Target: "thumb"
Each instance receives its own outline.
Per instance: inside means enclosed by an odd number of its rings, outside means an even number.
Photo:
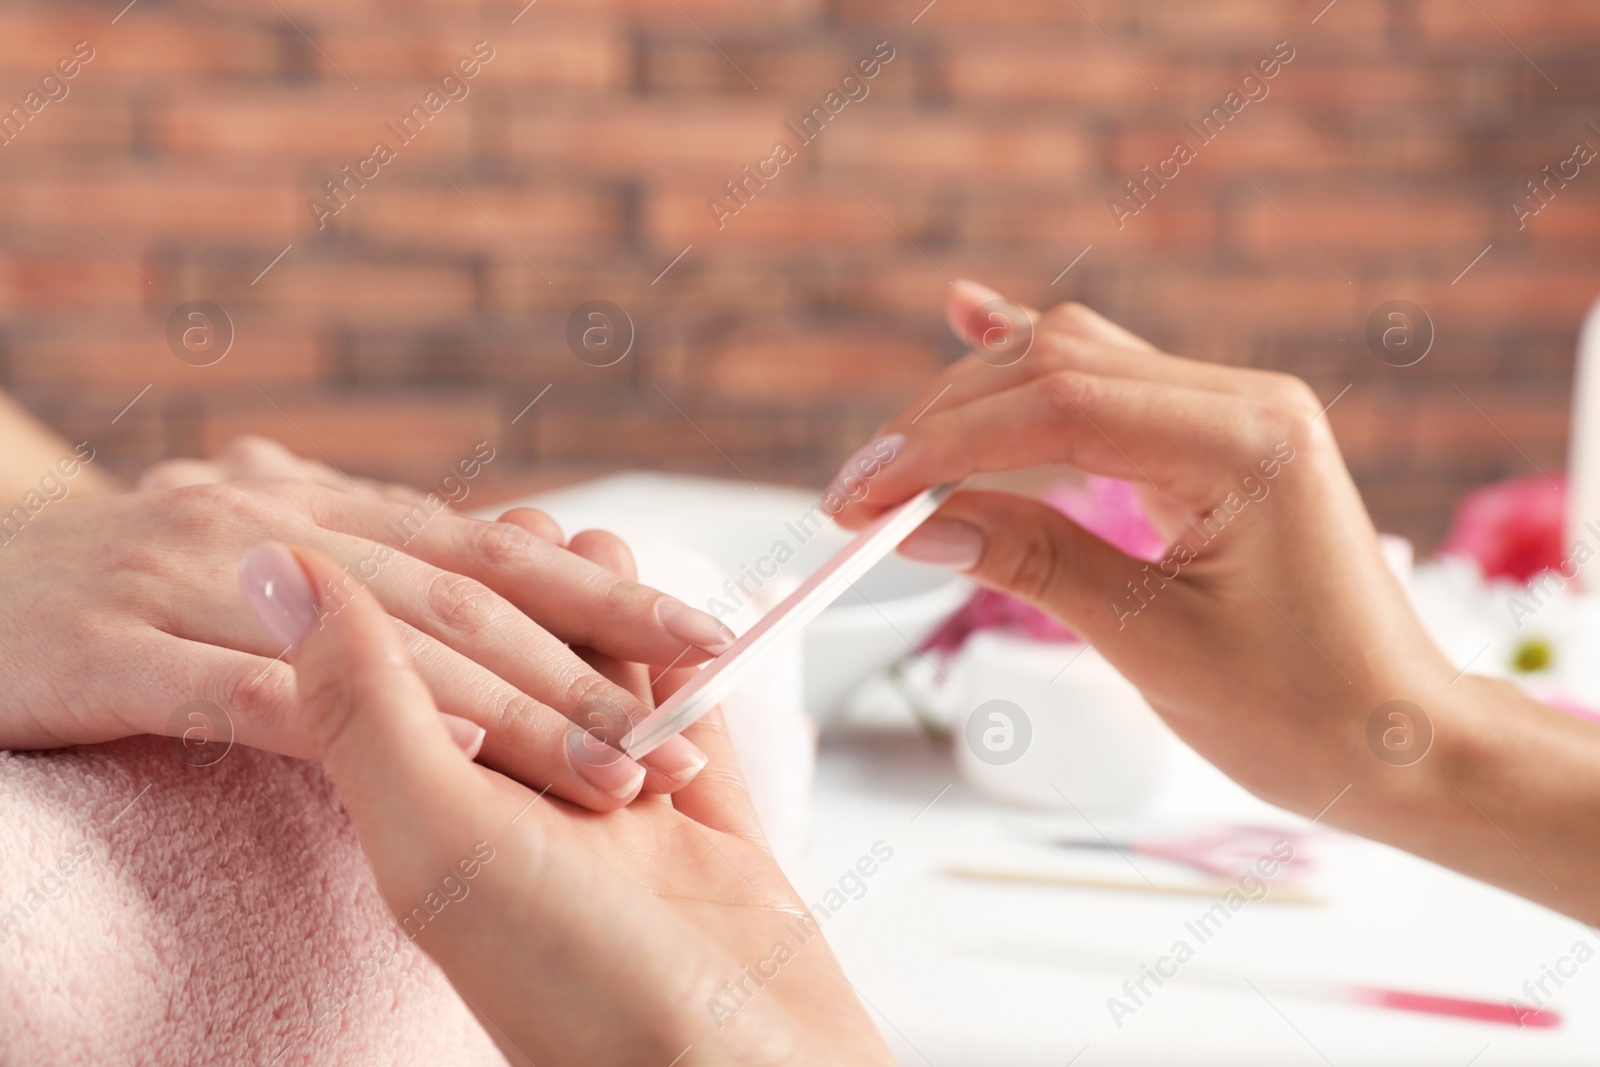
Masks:
[[[902,542],[898,551],[908,559],[960,571],[986,587],[1005,592],[1063,621],[1091,643],[1098,644],[1123,626],[1117,605],[1125,601],[1129,583],[1146,579],[1145,567],[1042,502],[1007,493],[968,491],[953,496],[935,515]]]
[[[295,670],[302,723],[365,839],[368,828],[388,824],[405,826],[407,809],[436,802],[438,784],[474,779],[469,759],[481,745],[485,730],[463,719],[439,713],[427,688],[413,668],[395,625],[366,589],[347,582],[343,568],[321,552],[264,541],[246,552],[239,565],[240,586],[252,611],[273,636],[287,645]]]

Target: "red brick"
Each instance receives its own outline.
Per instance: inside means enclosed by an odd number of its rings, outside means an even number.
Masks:
[[[201,427],[201,448],[209,454],[242,434],[260,434],[280,441],[295,452],[319,458],[325,456],[346,473],[382,475],[420,485],[432,485],[449,472],[457,459],[470,454],[480,440],[496,444],[499,438],[498,409],[494,402],[469,396],[389,399],[370,396],[347,398],[335,396],[309,397],[283,389],[266,390],[266,398],[254,392],[229,406],[206,412]]]
[[[792,34],[731,37],[718,45],[725,57],[685,25],[682,33],[652,37],[643,53],[642,79],[649,92],[666,93],[719,91],[739,93],[748,90],[747,76],[764,93],[783,94],[798,104],[813,97],[820,98],[849,74],[859,77],[858,62],[872,57],[875,39],[852,43],[809,35],[797,41]],[[907,99],[915,93],[914,69],[920,62],[910,49],[900,48],[894,59],[873,78],[864,80],[869,92],[865,99]]]
[[[945,33],[964,34],[973,28],[1063,26],[1088,36],[1096,36],[1090,22],[1121,42],[1131,36],[1137,24],[1132,6],[1123,0],[1075,0],[1075,6],[1048,0],[1014,0],[1005,4],[987,0],[906,0],[834,0],[835,16],[847,23],[865,23],[873,27],[901,27],[914,17],[916,32],[929,35]]]
[[[783,123],[789,116],[779,103],[766,101],[728,102],[717,100],[690,107],[670,102],[616,102],[604,107],[591,105],[566,109],[529,108],[513,117],[512,149],[520,162],[557,171],[657,178],[675,173],[694,173],[726,180],[736,175],[741,166],[769,156],[774,142],[785,134]]]
[[[96,169],[92,175],[64,174],[54,181],[55,189],[34,175],[0,177],[0,224],[20,233],[54,234],[86,227],[85,216],[115,241],[163,243],[172,240],[277,240],[304,228],[310,217],[303,203],[307,195],[280,182],[267,182],[241,172],[206,173],[187,168],[117,166]]]
[[[341,213],[338,223],[342,231],[413,247],[475,252],[496,258],[525,256],[535,264],[549,263],[553,249],[569,250],[598,241],[618,241],[622,236],[618,195],[595,186],[536,183],[512,185],[456,180],[458,190],[441,180],[434,188],[376,182]]]
[[[1514,56],[1506,37],[1525,48],[1539,44],[1569,45],[1574,38],[1591,37],[1600,32],[1600,10],[1593,4],[1567,2],[1563,0],[1475,0],[1475,4],[1457,3],[1453,0],[1419,0],[1415,16],[1417,22],[1431,38],[1443,41],[1469,39],[1496,42]]]
[[[13,248],[12,254],[0,262],[0,310],[10,317],[68,310],[85,311],[109,310],[130,311],[141,309],[151,298],[150,286],[119,259],[68,258],[58,255],[18,255]]]
[[[255,157],[279,166],[303,163],[321,167],[320,181],[330,180],[341,167],[368,157],[377,143],[387,143],[399,157],[384,169],[405,168],[414,160],[460,159],[469,145],[472,100],[446,106],[407,144],[388,127],[421,103],[429,88],[419,84],[368,85],[360,94],[342,81],[328,81],[314,89],[184,95],[173,100],[157,126],[159,142],[174,155],[185,157]]]
[[[382,265],[356,261],[330,261],[317,258],[310,248],[301,259],[293,251],[250,292],[251,307],[270,304],[309,319],[325,318],[336,321],[428,322],[444,317],[468,314],[475,307],[476,294],[468,266],[440,265],[436,259],[409,264],[391,260]]]
[[[1024,42],[1009,34],[964,38],[960,46],[948,49],[945,59],[949,91],[961,101],[1054,102],[1091,104],[1121,109],[1135,102],[1153,100],[1156,92],[1135,67],[1098,38],[1051,42]]]
[[[854,397],[877,395],[898,398],[914,392],[936,373],[939,365],[931,348],[914,338],[866,328],[805,329],[794,324],[776,324],[765,330],[750,330],[709,348],[689,369],[694,381],[717,394],[736,400],[764,403],[792,404],[837,397],[843,391]]]
[[[1317,256],[1307,241],[1331,257],[1333,252],[1355,252],[1364,259],[1444,247],[1471,248],[1478,240],[1487,243],[1493,224],[1490,208],[1481,197],[1432,190],[1400,191],[1358,191],[1345,188],[1323,188],[1315,191],[1257,182],[1260,192],[1247,186],[1236,192],[1233,207],[1240,243],[1254,253],[1276,257],[1298,247],[1311,257]]]
[[[129,395],[152,382],[156,389],[207,391],[259,383],[311,383],[318,372],[318,352],[314,332],[305,326],[230,311],[236,337],[230,351],[218,363],[199,368],[179,360],[166,345],[166,318],[178,301],[156,307],[144,316],[62,321],[58,319],[32,327],[14,341],[9,359],[14,382],[43,386],[61,383],[93,383],[98,387],[119,386],[130,390]]]
[[[76,42],[88,41],[96,54],[68,84],[74,90],[126,78],[171,83],[193,78],[230,77],[258,78],[273,75],[278,63],[275,14],[246,26],[216,18],[174,18],[169,14],[144,11],[119,20],[115,27],[108,26],[109,18],[43,9],[20,9],[0,13],[0,69],[34,79],[46,73],[59,59],[69,56]]]
[[[783,253],[798,250],[873,247],[904,247],[904,240],[874,209],[870,202],[842,181],[812,181],[796,166],[782,171],[763,188],[751,183],[742,206],[719,185],[664,184],[651,195],[646,216],[648,233],[666,247],[696,240],[712,251],[732,246]],[[914,240],[924,237],[927,228],[939,222],[938,208],[927,197],[912,194],[893,202],[895,224]],[[869,197],[880,190],[862,187]]]
[[[488,40],[495,54],[475,78],[466,81],[470,92],[510,85],[596,89],[625,87],[630,76],[629,55],[624,30],[612,21],[593,17],[543,16],[535,32],[504,32],[508,27],[485,20],[474,26],[464,26],[459,18],[446,14],[431,20],[433,33],[419,33],[413,22],[376,32],[366,20],[354,21],[319,35],[319,44],[357,84],[413,80],[420,89],[453,72],[459,60],[472,57],[474,44]]]
[[[1088,135],[1057,119],[1020,119],[1001,114],[991,116],[932,113],[884,107],[851,114],[847,108],[807,148],[818,149],[829,166],[856,170],[863,167],[907,177],[932,176],[966,180],[1000,176],[1010,179],[1062,181],[1080,177],[1092,161]]]

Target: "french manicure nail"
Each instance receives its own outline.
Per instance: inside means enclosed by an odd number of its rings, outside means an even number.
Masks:
[[[703,649],[715,655],[726,651],[735,642],[735,635],[727,626],[709,614],[689,606],[671,597],[663,597],[657,602],[656,613],[659,622],[674,638]]]
[[[486,736],[485,728],[462,717],[442,712],[441,717],[452,738],[460,749],[464,752],[469,760],[475,759],[479,752]]]
[[[899,455],[906,443],[906,437],[902,432],[876,438],[858,450],[844,462],[839,471],[823,492],[824,499],[833,492],[857,500],[847,483],[853,479],[858,482],[876,475],[881,467]]]
[[[318,621],[317,600],[310,582],[299,562],[283,544],[269,541],[256,544],[243,555],[238,566],[238,578],[246,601],[254,615],[273,637],[291,649],[298,645]]]
[[[693,779],[708,762],[708,757],[692,742],[680,735],[670,738],[643,757],[643,763],[676,782],[686,782]]]
[[[964,571],[976,566],[984,553],[985,539],[983,532],[974,525],[957,520],[935,518],[926,522],[905,539],[898,548],[899,554],[914,561]]]
[[[591,786],[608,795],[621,798],[630,798],[637,792],[645,777],[645,768],[584,730],[573,728],[567,734],[567,746],[572,766]]]

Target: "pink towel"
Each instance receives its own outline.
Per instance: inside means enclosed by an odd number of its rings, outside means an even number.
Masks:
[[[0,753],[0,1063],[7,1065],[325,1065],[505,1065],[506,1061],[437,968],[391,921],[336,793],[319,766],[236,746],[212,767],[189,766],[166,738],[141,738],[51,753]]]

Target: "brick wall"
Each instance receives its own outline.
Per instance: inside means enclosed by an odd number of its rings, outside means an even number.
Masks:
[[[1459,491],[1484,479],[1562,466],[1573,342],[1583,309],[1600,291],[1600,165],[1584,166],[1529,219],[1511,207],[1546,166],[1567,168],[1578,143],[1600,146],[1600,3],[1576,0],[1335,0],[1063,0],[707,0],[636,0],[438,1],[50,3],[14,0],[0,14],[0,107],[24,106],[26,125],[0,152],[0,366],[5,384],[70,435],[92,438],[122,472],[252,429],[362,471],[429,482],[480,437],[499,444],[506,487],[630,464],[813,483],[956,350],[939,317],[946,279],[971,275],[1032,303],[1084,299],[1175,352],[1296,371],[1336,403],[1330,416],[1382,525],[1435,541]],[[882,40],[895,56],[773,179],[715,213],[707,203],[754,166]],[[1429,312],[1437,339],[1422,363],[1399,369],[1377,360],[1364,339],[1368,314],[1389,299],[1412,299]],[[625,360],[605,368],[579,361],[566,342],[568,315],[590,299],[627,309],[637,338]],[[173,308],[193,299],[225,307],[237,336],[225,359],[201,368],[175,358],[166,334]],[[495,53],[444,105],[409,144],[388,130],[483,40]],[[94,50],[58,99],[27,115],[25,96],[81,40]],[[349,181],[342,206],[326,188],[383,140],[396,152],[363,188]],[[1294,55],[1270,80],[1242,81],[1283,40]],[[1208,144],[1188,128],[1220,106],[1227,126]],[[1171,163],[1179,138],[1194,158]]]

